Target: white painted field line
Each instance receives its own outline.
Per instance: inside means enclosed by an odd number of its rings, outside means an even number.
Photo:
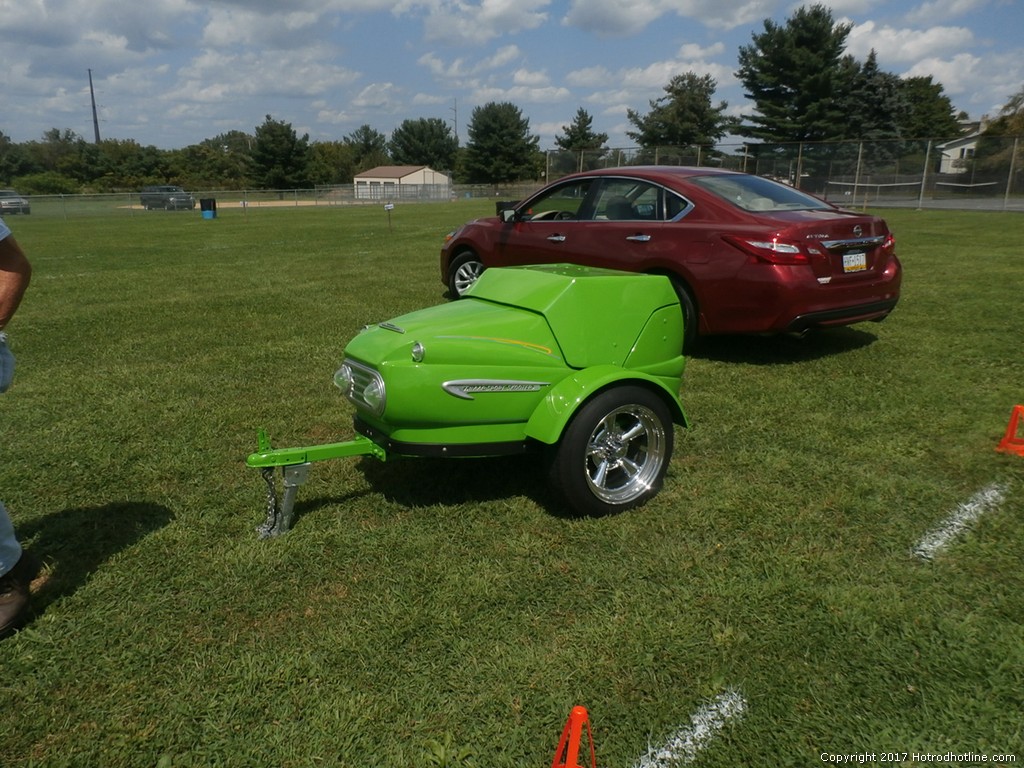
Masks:
[[[913,549],[913,554],[922,559],[930,560],[954,539],[963,533],[984,514],[998,509],[1005,497],[1006,485],[994,483],[975,494],[967,503],[958,505],[957,509],[939,526],[926,534]]]
[[[746,703],[742,695],[733,690],[727,690],[702,706],[691,718],[690,725],[676,732],[659,748],[650,747],[645,755],[635,764],[635,768],[664,768],[691,763],[704,748],[716,737],[729,719],[741,717],[746,708]]]

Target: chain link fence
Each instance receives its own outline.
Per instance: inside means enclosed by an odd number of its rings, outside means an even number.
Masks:
[[[218,208],[254,215],[265,209],[313,206],[333,207],[449,201],[473,199],[517,200],[527,196],[544,184],[580,170],[648,164],[720,167],[774,178],[847,208],[888,207],[1015,211],[1024,211],[1024,137],[966,137],[944,140],[769,144],[727,144],[707,146],[614,149],[582,152],[548,151],[538,180],[502,185],[398,185],[388,197],[360,195],[353,184],[284,190],[190,190],[196,202],[193,214],[200,215],[200,199],[214,199]],[[143,209],[138,192],[108,194],[31,196],[31,215],[64,218],[94,215],[156,215]]]
[[[1024,140],[1020,137],[972,137],[943,140],[718,145],[714,147],[654,148],[589,152],[550,152],[547,157],[546,178],[553,180],[574,171],[643,164],[713,166],[771,177],[845,207],[885,207],[950,208],[1024,211]]]

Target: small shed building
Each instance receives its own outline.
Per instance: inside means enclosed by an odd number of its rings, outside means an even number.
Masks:
[[[397,166],[381,166],[362,172],[354,177],[354,195],[357,200],[402,200],[423,199],[444,200],[449,198],[451,193],[451,182],[449,177],[426,166],[395,165]]]

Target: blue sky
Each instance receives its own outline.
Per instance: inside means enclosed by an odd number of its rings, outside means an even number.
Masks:
[[[582,106],[593,118],[594,130],[608,134],[611,147],[629,147],[627,108],[644,113],[674,75],[691,71],[717,79],[716,100],[727,100],[732,115],[750,111],[735,75],[738,48],[762,30],[766,17],[783,24],[800,4],[781,0],[203,0],[0,0],[0,130],[17,142],[39,139],[48,128],[69,129],[89,140],[94,138],[87,73],[92,70],[102,138],[129,139],[163,148],[184,147],[233,129],[251,133],[268,114],[316,140],[341,140],[365,123],[388,136],[404,119],[439,118],[452,122],[464,144],[473,109],[494,100],[519,106],[546,150]],[[837,19],[853,24],[846,51],[863,61],[873,47],[882,68],[900,75],[932,75],[955,105],[975,119],[994,114],[1024,86],[1024,2],[1020,0],[822,0]]]

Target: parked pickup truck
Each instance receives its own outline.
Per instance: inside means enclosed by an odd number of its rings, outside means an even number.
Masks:
[[[195,208],[195,198],[179,186],[167,185],[145,186],[140,193],[140,202],[146,210],[158,209],[169,210],[180,210],[184,209],[191,210]]]

